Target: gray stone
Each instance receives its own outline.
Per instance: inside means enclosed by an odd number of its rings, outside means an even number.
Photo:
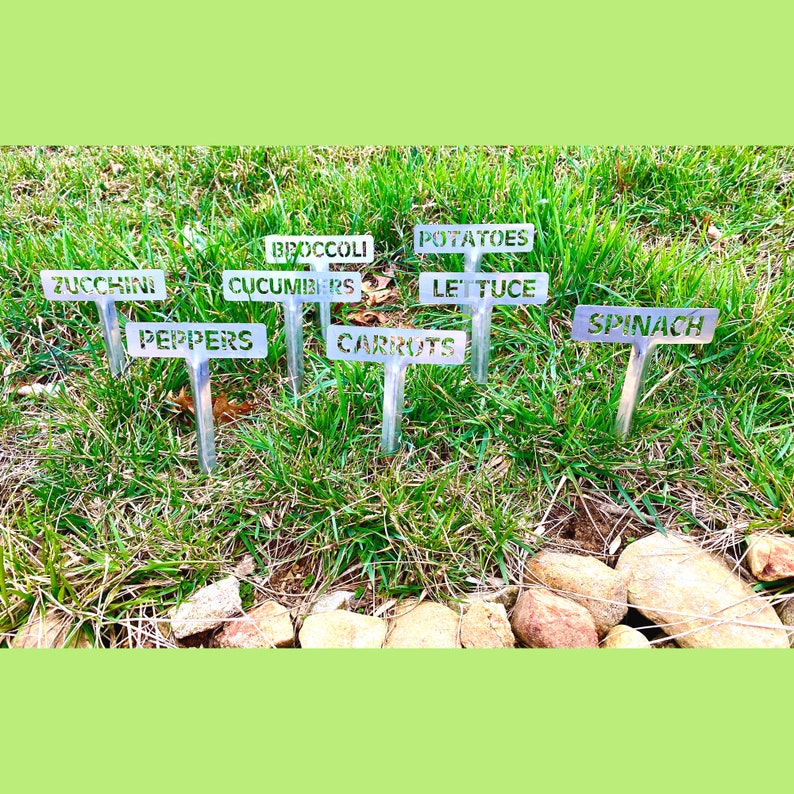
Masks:
[[[386,635],[387,622],[383,619],[337,609],[307,616],[299,633],[301,648],[381,648]]]
[[[523,593],[518,599],[512,614],[511,623],[514,634],[528,647],[563,648],[598,647],[598,637],[593,618],[587,609],[573,601],[541,588],[531,588]]]
[[[349,610],[354,594],[352,591],[335,591],[320,596],[313,604],[309,612],[310,615],[318,614],[329,611],[340,610]]]
[[[496,591],[490,591],[473,593],[469,593],[461,598],[460,605],[465,613],[474,603],[494,603],[503,605],[507,611],[513,607],[520,593],[520,588],[516,585],[508,585]]]
[[[601,648],[640,648],[649,649],[652,647],[648,639],[638,630],[626,625],[621,624],[613,627],[608,631],[601,643]]]
[[[514,647],[515,639],[506,612],[505,606],[499,603],[480,602],[472,604],[461,619],[460,632],[461,645],[465,648],[493,648]]]
[[[242,617],[228,621],[215,639],[216,646],[227,648],[280,648],[294,646],[294,630],[289,609],[275,601],[268,600]]]
[[[238,581],[233,575],[217,582],[199,589],[173,612],[171,619],[171,626],[174,637],[179,639],[216,628],[224,623],[224,619],[242,614],[242,607]]]
[[[655,532],[627,546],[619,559],[616,569],[627,574],[628,599],[642,614],[655,623],[681,647],[789,647],[786,631],[774,610],[766,600],[752,591],[733,571],[725,561],[711,554],[692,541],[675,533],[663,534]]]
[[[385,647],[394,648],[460,648],[459,635],[460,616],[442,604],[426,601],[419,603],[412,599],[402,602],[397,606]]]
[[[616,571],[594,557],[564,553],[541,551],[526,564],[525,578],[528,583],[540,583],[586,608],[592,614],[598,635],[603,636],[623,619],[628,610],[625,574]]]
[[[756,579],[763,581],[776,581],[782,579],[794,577],[794,538],[780,534],[768,534],[754,533],[748,539],[746,561]]]

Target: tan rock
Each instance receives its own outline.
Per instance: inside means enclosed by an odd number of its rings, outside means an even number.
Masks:
[[[634,628],[626,625],[621,624],[611,628],[602,641],[601,648],[641,648],[650,649],[651,645],[648,639],[641,632]]]
[[[460,632],[461,645],[465,648],[493,648],[514,647],[515,640],[504,605],[497,603],[485,602],[473,603],[461,619]]]
[[[301,648],[381,648],[386,635],[386,620],[338,609],[310,615],[306,618],[299,633]]]
[[[692,541],[674,533],[665,536],[657,531],[627,546],[619,559],[616,569],[628,575],[628,601],[683,647],[789,647],[786,632],[774,610],[766,600],[752,591],[732,570],[725,561],[711,554]]]
[[[215,639],[215,646],[225,648],[279,648],[294,646],[294,629],[289,609],[275,601],[269,600],[249,612],[241,618],[228,621]]]
[[[520,593],[520,588],[516,585],[508,585],[496,591],[472,593],[469,593],[461,598],[460,605],[464,612],[468,610],[472,604],[483,602],[501,604],[508,610],[513,607]]]
[[[418,603],[414,600],[405,600],[397,606],[385,647],[394,648],[460,648],[459,635],[460,618],[458,614],[442,604],[426,601]]]
[[[755,578],[761,581],[775,581],[786,578],[794,577],[794,538],[779,534],[764,534],[756,533],[749,536],[747,544],[748,548],[746,558],[748,564]]]
[[[72,631],[75,622],[73,617],[63,613],[53,608],[48,608],[43,615],[36,611],[28,622],[18,631],[11,644],[11,648],[87,648],[92,646],[83,631]]]
[[[238,581],[233,575],[217,582],[199,589],[173,612],[171,619],[172,634],[179,639],[222,626],[224,619],[242,614],[242,608]]]
[[[594,621],[590,612],[580,604],[542,588],[531,588],[523,593],[517,600],[512,616],[511,623],[514,634],[525,644],[531,647],[561,648],[598,647],[598,637]]]
[[[778,614],[783,624],[787,630],[791,647],[794,647],[794,596],[788,598],[786,602],[778,608]]]
[[[350,609],[350,605],[355,594],[351,591],[334,591],[320,596],[313,604],[308,614],[318,614],[324,612],[341,609],[346,610]]]
[[[621,574],[594,557],[564,553],[541,551],[527,563],[524,579],[529,583],[539,583],[587,608],[593,617],[597,632],[601,636],[622,620],[628,610],[625,574]]]

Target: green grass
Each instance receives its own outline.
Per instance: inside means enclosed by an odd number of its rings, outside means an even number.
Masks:
[[[255,557],[254,591],[297,603],[309,593],[345,583],[377,600],[428,590],[435,598],[452,597],[491,577],[519,582],[522,561],[538,543],[537,524],[554,529],[588,505],[611,527],[604,543],[669,526],[733,539],[751,526],[794,527],[794,272],[793,149],[670,149],[59,149],[0,149],[0,530],[2,541],[0,632],[8,636],[43,604],[73,614],[99,645],[128,644],[195,587],[231,571],[245,552]],[[379,453],[383,366],[329,362],[307,309],[305,389],[297,403],[287,392],[282,315],[276,305],[228,303],[222,297],[221,270],[264,266],[264,236],[270,233],[372,233],[376,242],[375,273],[394,265],[401,301],[382,308],[397,321],[435,329],[464,327],[454,308],[416,305],[420,270],[461,268],[457,256],[416,258],[411,248],[414,223],[531,222],[537,227],[535,249],[519,257],[485,255],[484,270],[543,270],[551,276],[547,305],[495,309],[489,386],[476,386],[465,367],[410,367],[407,374],[403,450],[392,459]],[[257,321],[267,324],[271,350],[265,360],[212,361],[213,391],[259,402],[257,412],[215,431],[220,465],[208,479],[196,467],[194,428],[176,417],[167,397],[189,383],[181,360],[134,360],[126,377],[116,382],[108,374],[94,305],[45,301],[37,274],[44,268],[165,268],[170,295],[166,302],[117,304],[123,316],[141,321]],[[629,348],[571,341],[572,313],[578,303],[717,307],[722,314],[713,344],[660,348],[629,441],[617,443],[612,429]],[[61,383],[62,393],[20,399],[19,383]],[[199,223],[209,246],[199,253],[184,242],[181,229]],[[706,235],[706,218],[722,232],[722,251]],[[345,304],[335,322],[356,308]]]

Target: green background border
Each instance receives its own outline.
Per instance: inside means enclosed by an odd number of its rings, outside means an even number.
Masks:
[[[760,1],[731,12],[726,3],[669,2],[642,11],[635,2],[577,3],[544,8],[495,3],[469,11],[458,3],[320,4],[263,8],[237,2],[218,4],[143,2],[110,12],[104,2],[3,9],[1,143],[532,143],[792,143],[790,56],[791,9]],[[569,788],[604,784],[631,791],[691,784],[711,787],[764,785],[787,767],[794,655],[769,651],[589,652],[585,651],[387,652],[32,651],[0,653],[2,780],[9,790],[78,784],[82,790],[194,789],[236,790],[245,782],[263,789],[275,785],[387,789]]]

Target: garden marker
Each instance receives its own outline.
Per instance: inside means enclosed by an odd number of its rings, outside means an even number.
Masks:
[[[282,302],[284,306],[288,378],[291,391],[297,396],[301,388],[304,371],[303,346],[303,317],[302,304],[307,301],[316,302],[327,309],[331,303],[361,301],[361,275],[357,272],[258,271],[242,270],[229,270],[223,272],[224,299],[232,301]]]
[[[544,304],[548,297],[548,274],[536,272],[531,273],[485,274],[474,272],[451,274],[426,272],[420,274],[419,285],[420,304],[455,304],[471,307],[472,323],[471,341],[472,357],[471,370],[474,381],[483,384],[487,382],[490,351],[490,334],[492,306],[500,305]]]
[[[267,263],[309,264],[312,270],[316,272],[328,271],[328,264],[368,264],[374,262],[374,238],[370,235],[310,236],[299,235],[267,235],[265,241],[265,258]],[[317,304],[318,323],[324,338],[327,342],[327,329],[331,322],[330,302],[322,302]]]
[[[41,270],[41,281],[46,299],[58,301],[93,301],[98,308],[110,371],[115,376],[120,376],[125,365],[124,348],[122,344],[117,311],[115,305],[116,301],[164,300],[166,296],[164,271],[158,269],[134,270]]]
[[[633,344],[619,405],[615,429],[616,434],[623,440],[630,432],[635,405],[643,387],[649,361],[657,344],[704,344],[712,341],[719,313],[715,308],[652,308],[580,305],[575,310],[571,339],[590,342],[619,342]]]
[[[405,328],[373,328],[331,325],[328,329],[327,352],[329,358],[335,360],[384,362],[385,368],[382,435],[381,445],[384,452],[393,453],[398,449],[403,409],[405,370],[409,364],[425,364],[458,365],[464,362],[466,334],[459,331],[440,331]]]
[[[132,356],[155,358],[184,358],[187,363],[192,388],[198,445],[199,466],[203,472],[208,473],[215,467],[216,459],[209,367],[209,358],[264,358],[267,354],[266,326],[261,324],[179,323],[148,323],[129,322],[126,326],[127,351]]]

